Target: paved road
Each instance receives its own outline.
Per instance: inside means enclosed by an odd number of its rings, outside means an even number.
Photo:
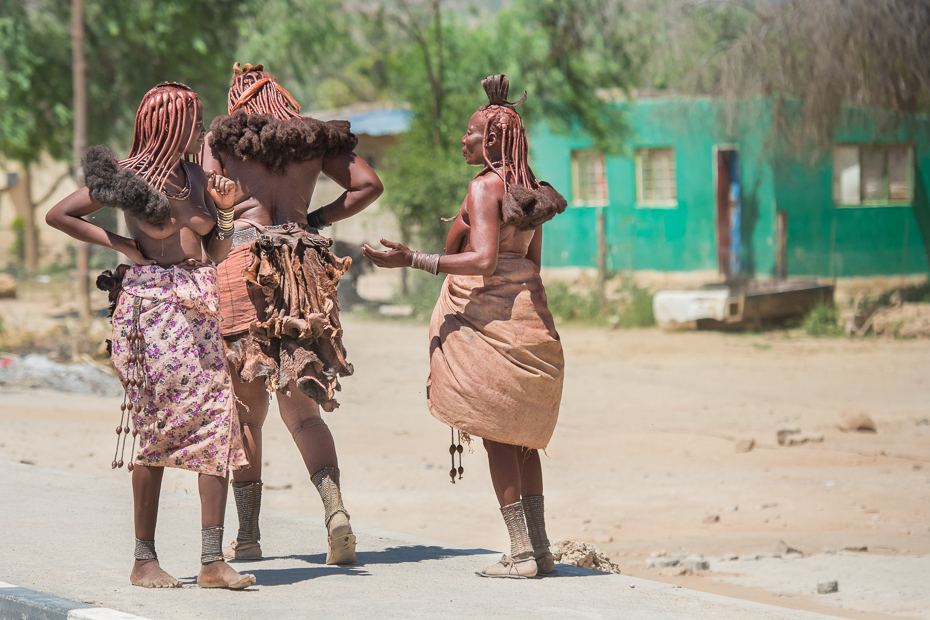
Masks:
[[[156,540],[163,567],[187,584],[183,589],[158,591],[131,587],[128,581],[132,549],[130,478],[101,479],[0,460],[0,581],[84,603],[97,605],[156,620],[196,619],[319,618],[623,618],[627,620],[829,618],[821,615],[710,595],[636,578],[594,572],[560,565],[555,576],[530,580],[493,580],[477,578],[473,573],[498,555],[483,549],[466,549],[357,525],[359,564],[349,567],[325,566],[325,532],[321,520],[273,511],[263,514],[263,545],[269,560],[236,564],[237,570],[255,573],[259,585],[242,592],[202,590],[193,585],[199,565],[199,502],[195,496],[163,493]],[[235,532],[234,509],[227,510],[227,532]],[[0,600],[0,619],[5,614]]]

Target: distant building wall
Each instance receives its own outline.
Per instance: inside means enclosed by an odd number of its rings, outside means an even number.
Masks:
[[[928,273],[927,245],[930,222],[921,222],[920,214],[930,212],[925,188],[930,169],[930,122],[919,118],[893,132],[882,131],[868,114],[860,113],[838,126],[835,138],[836,145],[889,146],[905,145],[913,148],[914,195],[907,203],[845,205],[837,202],[833,193],[834,170],[833,153],[828,153],[812,162],[804,160],[802,155],[780,158],[776,164],[777,190],[777,208],[788,214],[788,241],[787,264],[789,274],[834,277],[849,277]]]
[[[573,153],[594,148],[591,139],[580,131],[570,136],[556,135],[544,125],[533,126],[530,139],[532,162],[538,177],[553,184],[570,201],[567,211],[545,225],[543,264],[546,268],[595,267],[597,262],[597,212],[604,211],[609,252],[607,269],[618,271],[683,272],[719,272],[715,159],[718,148],[739,150],[741,220],[738,226],[741,274],[766,278],[776,273],[777,211],[784,211],[788,217],[786,245],[788,274],[844,277],[928,273],[927,246],[930,241],[930,210],[926,189],[930,180],[930,127],[926,118],[917,118],[891,135],[878,130],[872,114],[849,115],[837,132],[837,144],[900,144],[913,146],[914,196],[906,205],[837,205],[833,195],[833,153],[809,161],[809,154],[773,147],[771,104],[764,100],[750,101],[731,128],[719,103],[711,99],[668,97],[618,104],[626,111],[632,130],[622,155],[604,158],[607,195],[601,206],[579,206],[573,181]],[[642,203],[644,149],[674,149],[676,198],[657,206]]]

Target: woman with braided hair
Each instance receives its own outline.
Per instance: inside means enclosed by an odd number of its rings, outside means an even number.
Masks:
[[[229,472],[247,465],[219,328],[216,267],[200,261],[205,254],[213,263],[224,260],[232,243],[233,183],[216,174],[208,175],[190,159],[199,153],[204,139],[203,106],[190,88],[178,83],[160,83],[145,95],[138,110],[130,157],[118,162],[105,146],[91,147],[82,161],[87,184],[57,204],[47,215],[47,223],[79,240],[119,251],[136,263],[101,275],[97,285],[110,291],[112,310],[111,360],[125,388],[113,467],[122,467],[132,419],[132,449],[129,458],[134,500],[135,562],[130,575],[131,584],[146,587],[181,587],[181,583],[160,568],[154,542],[160,488],[165,466],[197,472],[201,500],[203,543],[199,586],[241,589],[255,583],[254,575],[240,575],[224,561],[221,550]],[[131,238],[113,234],[83,219],[106,206],[122,209]]]
[[[321,228],[362,211],[382,193],[382,184],[372,169],[352,151],[358,142],[347,121],[321,121],[299,115],[300,106],[264,67],[236,64],[228,99],[229,115],[214,119],[203,156],[204,167],[234,180],[235,236],[229,258],[220,267],[220,305],[235,394],[242,406],[239,413],[250,466],[233,474],[233,490],[239,518],[239,535],[224,552],[229,559],[261,559],[259,519],[262,487],[262,427],[269,409],[269,394],[275,394],[282,419],[290,432],[322,500],[328,535],[327,564],[350,564],[356,562],[355,539],[341,495],[340,476],[334,439],[319,410],[331,412],[338,406],[334,393],[340,389],[339,378],[353,374],[342,343],[336,293],[337,282],[351,265],[351,259],[335,257],[329,250],[332,240],[317,234]],[[308,214],[310,199],[322,173],[346,190],[335,201]]]
[[[505,75],[494,75],[481,81],[490,100],[469,119],[462,150],[467,164],[483,167],[469,185],[468,192],[448,236],[445,255],[422,254],[397,243],[382,239],[386,252],[363,246],[363,253],[379,267],[412,267],[447,275],[430,323],[430,377],[427,383],[427,401],[432,416],[467,436],[481,437],[488,454],[492,481],[511,540],[511,553],[477,574],[486,577],[530,577],[553,570],[554,564],[545,530],[541,463],[537,450],[546,448],[557,420],[562,388],[564,364],[560,340],[547,305],[545,291],[539,275],[543,223],[565,210],[566,200],[548,184],[537,181],[528,165],[526,136],[520,117],[513,108],[524,101],[507,103],[509,83]],[[449,470],[453,481],[463,468]]]

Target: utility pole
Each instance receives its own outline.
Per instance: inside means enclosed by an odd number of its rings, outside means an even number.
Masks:
[[[83,0],[72,0],[72,59],[74,127],[73,146],[74,178],[77,188],[84,187],[85,183],[81,160],[86,149],[87,137],[86,70],[84,48],[84,7]],[[77,246],[78,292],[79,314],[82,319],[88,320],[91,314],[89,272],[90,246],[80,241]]]
[[[606,311],[607,305],[607,294],[606,290],[607,278],[607,268],[608,244],[606,230],[606,207],[598,207],[596,218],[597,256],[597,289],[598,311],[602,313]]]

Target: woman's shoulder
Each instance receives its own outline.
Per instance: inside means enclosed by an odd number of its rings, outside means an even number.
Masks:
[[[190,178],[192,183],[196,183],[203,186],[207,180],[207,172],[200,164],[185,160],[182,159],[180,163],[183,167],[186,173]]]
[[[469,184],[469,194],[481,194],[489,197],[496,196],[498,200],[502,199],[506,187],[499,175],[492,171],[486,170],[475,177]]]

